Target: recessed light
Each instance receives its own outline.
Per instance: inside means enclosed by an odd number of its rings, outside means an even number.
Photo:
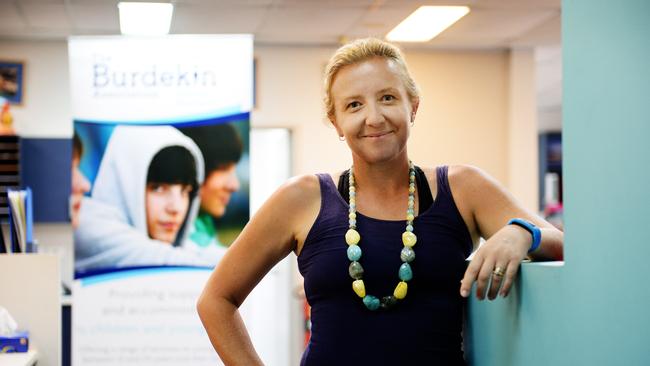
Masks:
[[[386,39],[390,41],[407,42],[426,42],[432,39],[465,15],[471,10],[466,6],[421,6],[387,34]]]
[[[125,35],[164,35],[169,33],[173,9],[172,3],[155,3],[133,2],[120,2],[118,4],[121,33]]]

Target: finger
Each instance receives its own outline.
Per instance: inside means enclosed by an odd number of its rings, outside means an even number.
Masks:
[[[477,282],[476,295],[479,300],[483,300],[485,297],[487,288],[494,266],[494,260],[486,259],[483,263],[480,270],[477,278]]]
[[[463,278],[461,282],[461,288],[460,292],[462,297],[468,297],[471,291],[472,285],[476,279],[483,260],[481,256],[477,253],[471,261],[467,268]]]
[[[520,264],[518,261],[512,261],[508,264],[508,268],[506,269],[506,273],[504,277],[503,284],[500,293],[502,297],[508,296],[510,289],[515,278]]]
[[[496,273],[499,269],[502,273],[506,271],[507,264],[497,264],[492,272],[491,280],[488,295],[489,300],[493,300],[497,297],[498,291],[503,281],[504,275],[500,275]]]

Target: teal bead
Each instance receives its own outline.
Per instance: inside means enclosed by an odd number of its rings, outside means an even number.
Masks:
[[[408,263],[413,261],[415,257],[415,253],[413,249],[410,247],[404,247],[400,253],[400,257],[402,261]]]
[[[353,279],[357,280],[362,279],[364,271],[363,268],[359,262],[355,261],[354,261],[350,263],[349,270],[349,274]]]
[[[409,264],[410,263],[404,263],[400,266],[399,271],[399,276],[400,280],[404,281],[408,281],[412,279],[413,275],[412,270]]]
[[[349,245],[347,251],[347,255],[349,260],[352,261],[357,261],[361,258],[362,252],[361,248],[357,245]]]
[[[380,300],[374,296],[370,295],[366,295],[363,299],[363,302],[366,307],[370,310],[377,310],[380,306]]]

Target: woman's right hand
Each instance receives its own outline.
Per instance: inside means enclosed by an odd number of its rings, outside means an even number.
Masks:
[[[252,218],[228,250],[211,275],[197,303],[197,310],[212,343],[226,365],[255,365],[262,364],[254,349],[237,309],[256,285],[270,269],[292,251],[299,253],[303,243],[320,209],[320,188],[318,178],[312,174],[291,179],[277,190],[264,204]]]

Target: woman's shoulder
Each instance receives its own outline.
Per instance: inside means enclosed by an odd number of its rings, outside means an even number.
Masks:
[[[305,203],[320,199],[320,187],[319,176],[312,174],[305,174],[292,177],[285,182],[278,188],[274,194],[276,200],[278,200],[291,203],[298,206]]]
[[[447,169],[447,174],[449,178],[473,179],[480,178],[480,176],[487,177],[487,174],[481,169],[475,166],[466,164],[457,164],[453,165],[441,164],[442,165],[432,166],[434,167],[426,166],[419,167],[424,171],[427,176],[436,176],[440,170]]]
[[[487,184],[493,184],[497,182],[488,174],[483,170],[476,166],[463,164],[459,164],[457,165],[450,165],[448,168],[448,180],[452,189],[455,187],[463,190],[468,189],[480,191],[481,187]]]
[[[441,165],[434,167],[421,167],[424,172],[431,187],[432,193],[437,193],[437,189],[449,189],[453,196],[454,200],[459,201],[465,201],[475,193],[480,192],[482,187],[486,187],[486,184],[491,184],[493,180],[489,175],[479,168],[471,165],[461,164],[456,165]],[[438,187],[438,184],[442,184],[444,187]],[[446,170],[446,176],[439,176],[445,174]]]

